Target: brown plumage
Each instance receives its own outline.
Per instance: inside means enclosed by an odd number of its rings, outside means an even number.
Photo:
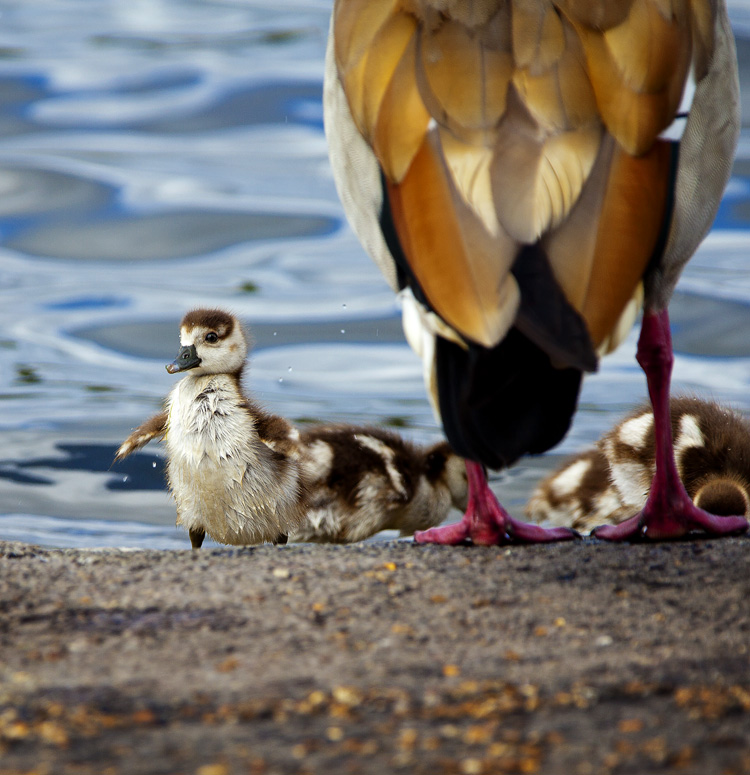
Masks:
[[[466,507],[467,484],[463,461],[443,442],[424,447],[410,443],[394,433],[380,428],[334,425],[304,429],[299,435],[300,462],[305,479],[309,500],[305,522],[289,540],[302,541],[348,543],[365,539],[382,530],[398,530],[403,537],[440,524],[447,518],[450,507],[462,510]]]
[[[533,521],[569,526],[581,531],[588,531],[601,524],[619,524],[644,507],[655,471],[655,447],[653,435],[653,412],[649,406],[643,406],[628,416],[602,437],[595,448],[575,456],[540,483],[530,498],[526,512]],[[750,515],[750,422],[731,408],[697,398],[683,397],[671,401],[671,422],[677,469],[688,495],[695,505],[718,516]]]

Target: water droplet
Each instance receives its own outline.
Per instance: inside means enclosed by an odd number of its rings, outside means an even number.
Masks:
[[[283,378],[279,378],[279,383],[283,383]]]
[[[345,329],[341,329],[341,334],[345,334]]]
[[[155,462],[156,461],[152,462],[152,468],[156,468],[157,467],[157,463]]]
[[[128,475],[124,475],[122,479],[123,483],[125,483],[129,481],[129,477]]]
[[[273,333],[273,336],[277,336],[277,332],[275,330]]]
[[[290,372],[291,374],[292,370],[293,370],[291,366],[288,367],[288,372]]]
[[[348,304],[344,303],[342,304],[342,308],[346,309],[347,305]]]

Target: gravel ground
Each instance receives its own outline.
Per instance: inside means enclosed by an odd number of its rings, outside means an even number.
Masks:
[[[591,540],[549,546],[500,548],[418,547],[408,542],[191,551],[48,550],[16,543],[0,543],[0,773],[168,774],[225,775],[236,773],[424,773],[582,775],[593,773],[686,773],[726,775],[750,772],[750,537],[617,547]]]

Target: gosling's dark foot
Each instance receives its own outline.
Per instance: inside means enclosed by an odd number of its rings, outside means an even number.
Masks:
[[[193,549],[199,549],[202,545],[205,538],[205,530],[201,528],[192,528],[188,530],[191,543]]]

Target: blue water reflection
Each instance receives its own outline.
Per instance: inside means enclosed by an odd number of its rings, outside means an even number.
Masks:
[[[113,452],[129,430],[159,408],[173,381],[162,366],[176,354],[178,321],[190,306],[219,305],[236,311],[252,327],[255,343],[248,386],[264,405],[299,422],[338,420],[396,425],[412,439],[426,442],[440,435],[424,396],[420,364],[403,341],[395,299],[347,226],[332,183],[322,128],[321,89],[329,0],[65,0],[0,2],[0,452],[0,536],[57,545],[188,546],[174,526],[174,508],[163,488],[163,457],[156,445],[113,467]],[[685,274],[673,306],[677,390],[713,395],[750,412],[749,264],[750,144],[744,132],[735,172],[714,229]],[[589,443],[645,394],[644,379],[633,360],[636,332],[586,383],[575,425],[557,455]],[[495,479],[494,486],[517,513],[531,484],[559,458],[551,455],[527,461]],[[750,83],[750,2],[731,2],[745,91]]]

